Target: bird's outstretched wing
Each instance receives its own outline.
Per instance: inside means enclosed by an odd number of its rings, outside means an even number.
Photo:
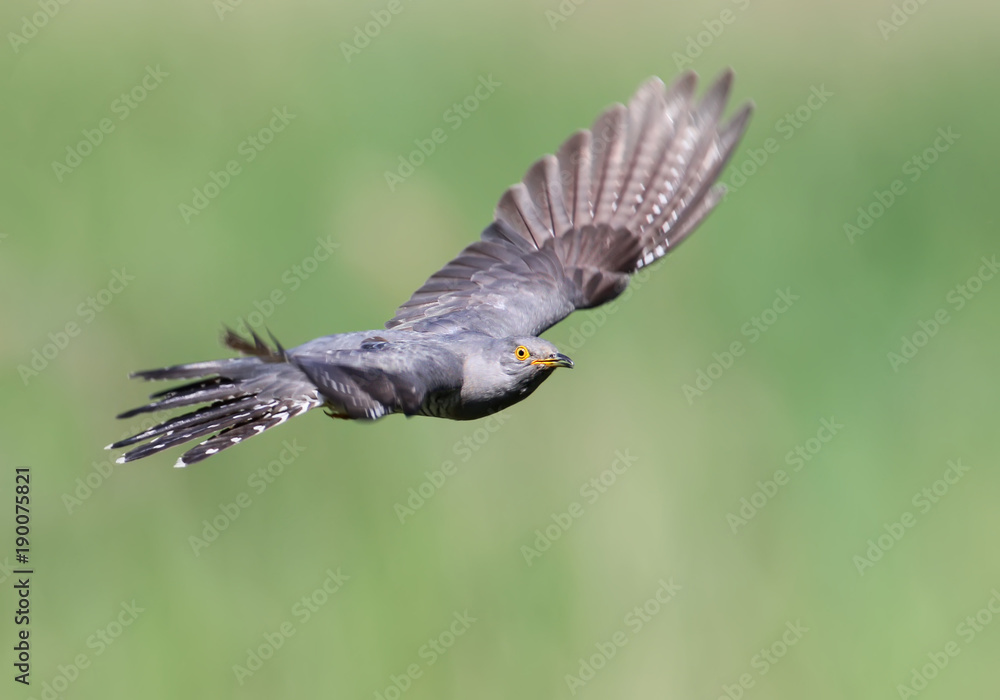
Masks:
[[[563,144],[556,156],[548,155],[532,165],[522,181],[508,189],[498,203],[494,221],[477,241],[425,282],[388,322],[385,327],[434,332],[462,328],[496,336],[537,335],[576,310],[609,302],[626,288],[630,274],[663,256],[693,231],[721,199],[725,187],[714,184],[746,128],[752,107],[745,104],[727,124],[719,124],[732,84],[732,71],[726,71],[698,102],[693,98],[698,77],[691,71],[683,75],[669,89],[656,77],[642,84],[627,106],[613,105],[598,118],[590,130],[578,131]]]

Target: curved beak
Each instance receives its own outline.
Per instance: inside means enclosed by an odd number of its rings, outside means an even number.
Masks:
[[[534,359],[531,364],[542,365],[551,368],[561,367],[573,369],[574,365],[573,361],[567,356],[561,353],[556,353],[552,356],[544,359]]]

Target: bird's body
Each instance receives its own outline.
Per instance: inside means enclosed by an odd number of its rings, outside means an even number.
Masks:
[[[287,352],[288,361],[302,369],[305,378],[320,388],[333,388],[332,394],[341,398],[340,403],[326,402],[332,417],[372,419],[393,413],[463,420],[482,418],[503,409],[524,398],[549,375],[548,371],[534,372],[531,383],[504,382],[502,377],[514,377],[505,372],[501,363],[488,361],[504,354],[512,355],[517,347],[530,342],[538,343],[541,339],[497,339],[482,333],[458,329],[445,333],[428,333],[382,329],[321,337]],[[347,393],[343,380],[337,387],[329,387],[332,366],[354,377],[371,377],[362,389]],[[544,347],[550,356],[556,353],[554,347]],[[377,405],[368,405],[370,399],[377,401]]]
[[[194,463],[320,405],[334,418],[374,420],[393,413],[463,420],[482,418],[525,399],[558,367],[573,367],[572,361],[538,335],[577,309],[591,308],[613,300],[627,287],[630,274],[660,258],[685,238],[720,200],[724,189],[714,183],[746,127],[750,110],[745,106],[726,126],[719,123],[733,76],[727,72],[697,104],[693,99],[695,74],[687,73],[668,91],[658,79],[647,80],[627,106],[615,105],[599,117],[590,131],[576,132],[555,155],[541,159],[500,199],[493,223],[457,257],[426,281],[381,329],[324,336],[289,350],[227,331],[224,343],[244,356],[134,373],[139,378],[195,381],[152,395],[153,402],[120,416],[207,404],[108,447],[135,446],[118,461],[137,459],[195,439],[205,439],[182,456],[177,466]]]

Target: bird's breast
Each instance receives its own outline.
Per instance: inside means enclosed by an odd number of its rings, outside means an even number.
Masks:
[[[432,392],[427,395],[421,405],[419,415],[457,420],[461,420],[461,396],[460,391],[437,392]]]

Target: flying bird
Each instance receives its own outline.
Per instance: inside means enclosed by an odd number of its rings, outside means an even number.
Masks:
[[[597,118],[590,130],[578,130],[554,154],[541,158],[500,199],[492,222],[476,240],[425,282],[381,329],[323,336],[286,351],[272,336],[269,344],[251,330],[249,339],[227,329],[222,342],[242,356],[136,372],[130,376],[150,380],[190,380],[184,384],[151,395],[151,403],[121,414],[119,418],[180,408],[189,411],[111,445],[107,449],[132,448],[116,460],[122,464],[195,440],[202,441],[181,455],[175,466],[191,465],[314,408],[323,407],[332,418],[372,420],[396,413],[462,420],[482,418],[527,398],[556,368],[573,368],[572,360],[539,335],[577,309],[592,308],[613,300],[626,288],[633,273],[665,256],[691,233],[721,200],[725,190],[717,179],[748,125],[752,104],[745,104],[729,121],[722,121],[734,74],[728,70],[696,101],[696,74],[685,72],[669,89],[656,77],[642,84],[627,105],[614,104]]]

